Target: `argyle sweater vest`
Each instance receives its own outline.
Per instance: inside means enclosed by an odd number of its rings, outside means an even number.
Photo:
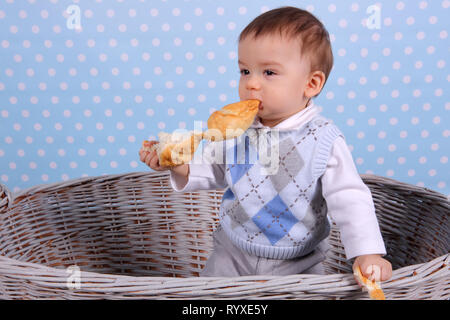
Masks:
[[[289,259],[306,255],[315,249],[318,244],[329,235],[330,225],[327,216],[326,203],[322,195],[320,179],[324,172],[330,155],[334,140],[342,135],[338,128],[320,115],[316,115],[313,119],[299,128],[286,130],[281,130],[266,128],[248,130],[241,136],[234,139],[232,146],[226,148],[226,166],[225,178],[229,186],[224,193],[219,213],[220,224],[233,243],[250,254],[271,259]],[[271,162],[269,170],[268,158]]]

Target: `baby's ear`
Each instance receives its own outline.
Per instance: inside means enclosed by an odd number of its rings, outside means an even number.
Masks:
[[[321,71],[315,71],[311,73],[308,83],[306,84],[305,91],[305,96],[310,97],[310,98],[315,96],[319,94],[323,87],[325,83],[326,79],[325,74]]]

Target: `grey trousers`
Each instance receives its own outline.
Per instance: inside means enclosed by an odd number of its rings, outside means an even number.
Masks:
[[[315,250],[307,255],[298,258],[281,260],[275,259],[270,259],[251,255],[234,245],[219,225],[213,235],[214,243],[213,251],[208,259],[204,268],[199,276],[212,277],[232,277],[254,275],[280,275],[303,274],[325,274],[323,266],[323,260],[325,260],[326,254],[330,247],[326,239],[321,242]]]

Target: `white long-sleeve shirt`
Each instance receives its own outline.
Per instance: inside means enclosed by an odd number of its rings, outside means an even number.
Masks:
[[[355,166],[350,152],[344,139],[339,136],[334,142],[331,153],[325,172],[321,178],[323,196],[326,201],[329,215],[339,228],[347,259],[368,254],[386,254],[384,243],[380,231],[370,190],[363,182]],[[178,192],[187,192],[201,190],[221,189],[227,187],[225,176],[226,164],[208,163],[204,157],[201,164],[190,163],[188,182],[170,171],[170,181],[173,189]],[[272,128],[284,129],[295,128],[306,123],[320,111],[311,101],[307,107]],[[264,127],[257,116],[254,122],[250,128],[260,128]]]

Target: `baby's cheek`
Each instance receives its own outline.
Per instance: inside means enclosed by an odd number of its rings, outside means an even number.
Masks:
[[[239,93],[240,100],[246,100],[246,94],[245,85],[244,81],[240,80],[239,85],[238,91]]]
[[[266,103],[270,105],[275,109],[279,109],[281,112],[281,109],[285,107],[283,106],[288,106],[291,101],[292,103],[291,97],[290,99],[291,94],[283,88],[281,88],[277,87],[275,90],[271,90],[271,93],[264,98],[264,104],[267,104]]]

